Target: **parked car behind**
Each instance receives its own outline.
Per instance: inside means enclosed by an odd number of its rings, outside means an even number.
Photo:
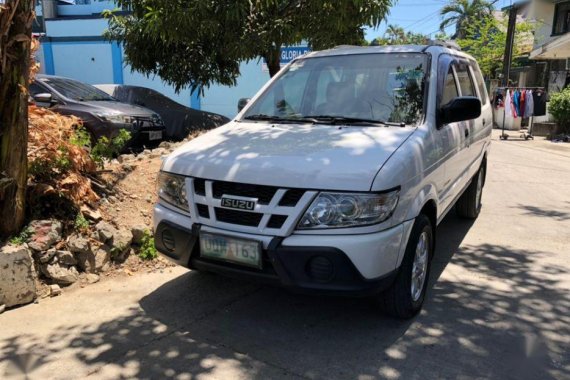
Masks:
[[[121,102],[93,86],[73,79],[56,76],[42,75],[37,75],[29,90],[33,99],[38,106],[48,107],[54,111],[66,115],[73,115],[79,117],[95,142],[101,137],[114,138],[123,129],[129,131],[132,137],[128,145],[131,147],[156,146],[163,140],[165,133],[164,123],[158,114],[146,108]]]
[[[344,47],[312,53],[292,61],[261,90],[232,122],[190,141],[164,160],[158,179],[158,202],[154,209],[155,245],[161,253],[183,266],[282,286],[297,291],[320,294],[370,296],[391,314],[408,319],[419,312],[426,296],[436,240],[436,227],[453,207],[461,217],[476,219],[481,209],[492,126],[492,109],[479,67],[473,57],[449,45],[430,44],[422,46]]]
[[[121,101],[126,103],[133,104],[149,108],[160,115],[164,122],[166,127],[166,139],[178,141],[182,140],[188,136],[192,131],[201,130],[209,130],[228,123],[230,120],[224,116],[218,114],[196,110],[185,106],[152,89],[139,86],[104,84],[95,86],[108,94]]]

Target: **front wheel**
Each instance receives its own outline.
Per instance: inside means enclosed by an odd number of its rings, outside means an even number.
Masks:
[[[380,299],[381,305],[385,312],[395,317],[403,319],[407,319],[412,317],[420,311],[424,301],[426,292],[434,246],[434,233],[432,225],[429,218],[425,214],[420,214],[416,219],[406,247],[405,255],[402,262],[399,272],[392,286],[380,295]]]

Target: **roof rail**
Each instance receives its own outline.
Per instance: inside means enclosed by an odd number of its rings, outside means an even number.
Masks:
[[[461,51],[461,47],[454,41],[435,40],[429,39],[427,45],[430,46],[439,46],[455,50]]]
[[[343,45],[338,45],[332,48],[333,49],[350,48],[356,48],[361,47],[363,46],[355,45],[350,45],[347,44]]]

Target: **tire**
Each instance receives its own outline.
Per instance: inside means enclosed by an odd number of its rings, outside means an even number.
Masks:
[[[421,309],[425,298],[433,254],[434,244],[434,230],[429,218],[425,214],[420,214],[416,219],[409,238],[402,264],[394,282],[384,293],[379,296],[380,305],[387,314],[400,319],[408,319],[416,315]],[[412,273],[414,270],[414,263],[423,264],[423,260],[416,261],[417,252],[422,250],[420,247],[420,238],[423,242],[427,251],[420,256],[424,256],[425,260],[423,279],[420,286],[416,281],[416,286],[412,288]]]
[[[485,181],[486,167],[484,163],[473,178],[470,185],[468,187],[458,200],[456,204],[456,212],[458,216],[469,219],[476,219],[480,213],[481,207],[482,194]]]

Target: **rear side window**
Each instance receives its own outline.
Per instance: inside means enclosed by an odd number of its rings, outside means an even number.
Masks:
[[[461,63],[456,66],[456,71],[458,80],[461,90],[461,96],[477,96],[470,73],[468,65],[465,63]]]
[[[472,71],[474,74],[474,79],[477,85],[479,91],[481,103],[484,105],[487,104],[488,99],[488,95],[486,86],[484,80],[480,71],[477,66],[478,65],[472,64]]]
[[[452,67],[451,65],[445,79],[443,91],[442,96],[441,105],[445,105],[455,98],[459,96],[459,95]]]

